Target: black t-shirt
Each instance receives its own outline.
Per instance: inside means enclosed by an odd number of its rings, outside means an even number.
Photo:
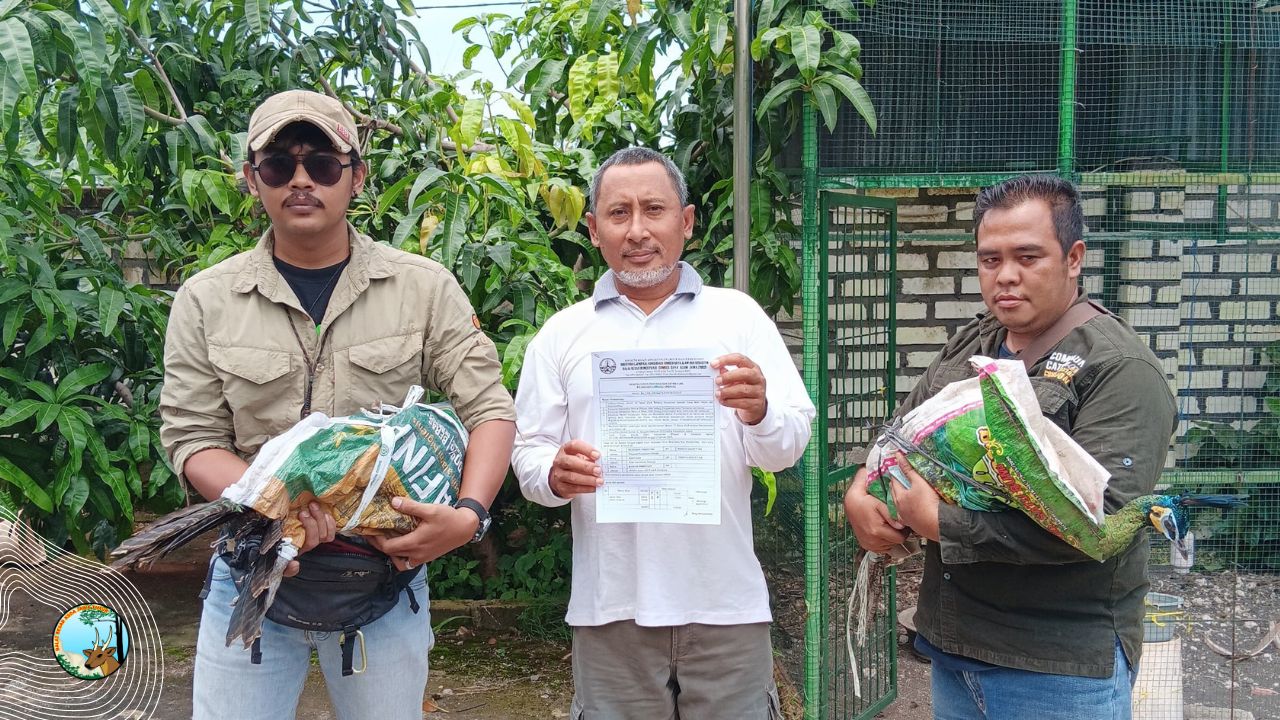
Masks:
[[[350,260],[349,256],[338,264],[323,268],[315,269],[300,268],[287,263],[273,256],[275,266],[293,290],[303,308],[318,326],[321,323],[338,279]]]

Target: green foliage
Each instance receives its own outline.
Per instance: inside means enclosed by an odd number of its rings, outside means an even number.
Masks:
[[[504,381],[514,388],[527,342],[550,314],[580,299],[604,268],[583,224],[589,178],[600,160],[620,147],[637,144],[666,148],[688,175],[700,227],[685,256],[709,281],[722,284],[731,272],[732,31],[726,2],[658,0],[653,7],[605,0],[542,0],[528,4],[521,18],[487,13],[455,28],[470,40],[463,62],[492,51],[507,70],[510,92],[466,71],[451,77],[432,73],[427,49],[407,18],[409,3],[288,0],[181,2],[174,0],[0,0],[0,265],[0,479],[0,502],[19,507],[44,533],[100,554],[130,533],[135,508],[164,512],[183,502],[183,491],[159,449],[156,412],[168,294],[124,277],[123,259],[142,256],[167,287],[254,245],[268,221],[241,187],[248,116],[267,94],[297,87],[311,88],[342,99],[357,119],[370,180],[351,208],[352,222],[376,239],[434,258],[456,273],[502,358]],[[837,102],[849,100],[870,123],[875,117],[859,84],[858,43],[797,0],[764,0],[753,47],[755,96],[763,99],[754,136],[752,294],[771,310],[791,306],[801,275],[790,245],[799,193],[783,165],[804,102],[811,102],[831,124]],[[432,564],[435,593],[519,597],[564,593],[569,554],[566,514],[527,505],[510,482],[502,493],[496,568],[462,552]],[[849,16],[850,0],[824,0],[826,11]],[[680,58],[663,70],[662,57]]]
[[[520,89],[536,142],[554,145],[576,144],[585,179],[595,162],[628,145],[664,146],[685,175],[697,214],[695,235],[686,248],[685,258],[712,283],[723,284],[732,276],[732,195],[733,41],[729,3],[706,0],[679,3],[657,0],[651,13],[640,14],[639,5],[593,0],[545,0],[530,5],[522,17],[492,13],[461,21],[454,29],[469,39],[483,34],[483,43],[507,69],[508,83]],[[875,113],[860,83],[859,44],[851,35],[834,30],[819,12],[799,0],[769,0],[758,5],[757,34],[751,46],[758,123],[753,138],[751,294],[771,312],[790,307],[799,287],[800,270],[790,243],[799,233],[792,219],[799,206],[799,187],[786,172],[799,163],[784,161],[792,150],[803,101],[809,99],[833,128],[840,97],[847,98],[874,129]],[[856,18],[851,0],[824,2],[830,12]],[[664,57],[678,58],[669,67],[659,67]]]
[[[119,230],[109,212],[93,206],[97,198],[81,195],[73,205],[61,189],[29,163],[10,157],[0,184],[0,193],[13,200],[0,208],[0,227],[11,229],[30,222],[31,207],[47,217],[39,235],[7,243],[0,283],[4,311],[0,321],[0,486],[8,483],[2,498],[11,510],[23,509],[56,542],[72,541],[79,552],[102,554],[131,533],[134,508],[170,509],[183,499],[182,489],[162,456],[155,418],[160,375],[157,369],[168,310],[159,291],[125,280],[117,260],[107,248]]]
[[[476,552],[469,546],[428,564],[428,580],[434,596],[460,598],[491,598],[526,601],[544,597],[567,597],[569,589],[567,569],[570,565],[572,550],[567,508],[548,509],[514,498],[495,507],[493,527],[502,529],[494,541],[499,551],[493,571],[486,577]]]

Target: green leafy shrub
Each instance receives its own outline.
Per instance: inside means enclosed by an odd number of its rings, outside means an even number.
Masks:
[[[710,281],[722,285],[731,272],[732,44],[728,4],[706,0],[652,5],[608,0],[538,0],[518,18],[492,13],[459,24],[457,32],[476,36],[463,58],[491,51],[507,69],[510,92],[467,72],[451,77],[433,73],[409,3],[294,0],[124,3],[117,0],[18,2],[0,2],[0,298],[0,503],[18,509],[48,536],[100,554],[131,532],[134,509],[167,512],[186,498],[156,442],[156,406],[169,294],[120,271],[125,257],[145,257],[154,271],[151,282],[168,287],[254,245],[268,221],[239,184],[249,114],[267,94],[297,87],[312,88],[343,100],[357,119],[371,175],[352,207],[352,222],[378,240],[439,260],[456,273],[502,358],[504,381],[514,389],[527,342],[550,314],[582,298],[604,267],[582,223],[588,182],[599,161],[621,146],[639,144],[667,148],[688,176],[699,228],[686,257]],[[783,163],[806,101],[832,126],[838,101],[850,101],[869,123],[875,116],[861,86],[858,43],[800,0],[764,0],[752,49],[758,114],[753,146],[752,294],[769,309],[791,308],[800,272],[790,244],[799,192]],[[528,505],[509,481],[500,499],[493,563],[465,550],[432,564],[435,594],[521,598],[565,593],[570,559],[567,513]],[[852,16],[852,1],[824,0],[826,12]],[[664,71],[661,56],[680,58]]]

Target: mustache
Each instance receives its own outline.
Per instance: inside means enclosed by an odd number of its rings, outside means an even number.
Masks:
[[[326,207],[320,199],[309,193],[301,191],[295,191],[286,197],[282,203],[282,207],[294,204],[312,205],[322,208]]]

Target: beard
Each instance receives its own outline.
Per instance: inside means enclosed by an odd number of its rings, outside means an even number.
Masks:
[[[673,264],[651,269],[635,271],[629,270],[622,270],[615,273],[619,281],[626,286],[634,288],[649,288],[660,284],[667,280],[675,270],[677,266]]]

